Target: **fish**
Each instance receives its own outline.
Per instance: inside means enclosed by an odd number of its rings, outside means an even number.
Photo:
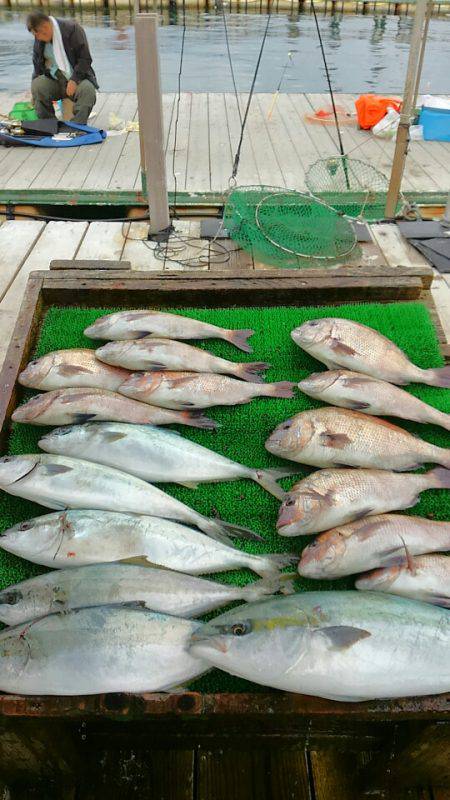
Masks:
[[[307,321],[292,331],[291,336],[295,343],[330,369],[343,368],[358,372],[398,385],[405,385],[413,382],[448,388],[450,387],[450,366],[438,368],[422,369],[411,362],[400,348],[389,339],[373,329],[355,321],[338,318],[321,318]]]
[[[167,691],[208,671],[208,665],[190,653],[188,647],[192,633],[200,628],[202,623],[153,612],[138,605],[106,606],[79,609],[51,615],[9,628],[0,633],[0,691],[23,695],[85,695],[115,692],[144,692]]]
[[[136,602],[153,611],[185,618],[195,617],[237,600],[253,601],[284,588],[281,577],[259,580],[244,586],[233,586],[168,570],[129,564],[110,563],[57,570],[26,580],[0,591],[0,621],[9,626],[17,625],[50,614],[85,607],[113,605]]]
[[[79,458],[116,468],[149,482],[172,482],[194,488],[200,483],[225,481],[246,478],[254,481],[277,498],[282,499],[285,493],[275,480],[294,474],[297,470],[281,469],[256,469],[237,463],[216,452],[187,439],[175,432],[148,425],[131,425],[123,423],[93,423],[53,429],[39,440],[39,446],[48,453]]]
[[[275,455],[305,464],[320,467],[353,467],[383,469],[402,471],[413,470],[425,463],[435,463],[450,468],[450,449],[445,449],[424,441],[392,423],[352,410],[333,407],[323,407],[302,412],[278,426],[265,443],[266,449]]]
[[[375,570],[364,575],[357,580],[355,585],[358,590],[365,590],[378,591],[410,598],[440,606],[450,609],[450,555],[421,555],[407,558],[404,564]]]
[[[132,340],[152,336],[179,340],[190,339],[195,340],[216,338],[224,340],[234,345],[244,352],[251,353],[252,349],[247,340],[254,334],[254,330],[248,329],[227,329],[182,315],[156,310],[133,310],[118,312],[98,318],[94,323],[86,328],[84,332],[86,336],[94,339],[115,340]]]
[[[439,467],[424,474],[408,473],[402,474],[385,470],[328,469],[316,471],[293,486],[282,502],[277,523],[278,533],[282,536],[292,536],[315,533],[328,530],[364,517],[412,507],[418,502],[420,494],[423,490],[450,488],[450,471]]]
[[[121,384],[129,378],[130,372],[121,368],[107,365],[97,359],[93,350],[84,348],[76,348],[51,352],[39,358],[30,361],[27,366],[20,374],[18,378],[19,383],[30,388],[45,391],[76,387],[106,389],[115,392]]]
[[[243,380],[255,383],[262,382],[263,378],[259,374],[271,366],[264,362],[235,363],[216,356],[205,350],[177,341],[160,338],[144,338],[139,340],[110,342],[96,350],[96,357],[102,361],[114,366],[119,366],[130,370],[149,371],[189,371],[203,373],[221,373],[230,374]]]
[[[269,383],[256,383],[239,380],[223,375],[212,373],[206,373],[163,371],[134,373],[121,384],[118,390],[121,394],[139,401],[168,408],[181,410],[193,408],[206,408],[219,405],[224,406],[232,406],[249,402],[256,397],[293,398],[295,383],[288,381]]]
[[[288,597],[274,597],[235,608],[212,619],[191,636],[190,654],[233,675],[280,690],[321,697],[337,701],[357,702],[377,699],[436,694],[450,691],[450,616],[447,610],[421,602],[374,592],[341,591],[299,592]]]
[[[92,420],[98,420],[161,425],[172,424],[179,424],[211,430],[216,429],[217,423],[197,411],[176,411],[148,405],[125,397],[118,393],[102,389],[71,388],[51,391],[37,395],[15,409],[12,415],[12,421],[37,425],[48,425],[82,424]]]
[[[279,570],[297,562],[298,556],[289,553],[275,554],[252,554],[211,538],[200,531],[174,521],[156,517],[107,511],[81,509],[45,514],[19,523],[0,533],[0,547],[4,550],[39,565],[59,570],[103,563],[119,562],[148,567],[155,566],[193,575],[198,575],[247,568],[264,578],[272,580],[279,579]]]
[[[435,424],[450,431],[450,414],[441,411],[429,405],[408,392],[390,383],[348,370],[334,370],[315,373],[299,382],[298,386],[306,395],[330,404],[377,416],[391,416],[423,423]],[[128,382],[133,379],[129,377]]]
[[[27,454],[0,458],[0,488],[10,494],[34,501],[45,507],[58,510],[72,508],[93,509],[142,514],[176,520],[196,526],[209,535],[228,543],[230,535],[260,540],[260,536],[242,527],[219,520],[209,519],[153,485],[119,470],[79,459],[43,454]]]
[[[379,567],[391,567],[405,562],[405,547],[412,556],[431,552],[450,551],[450,522],[444,522],[400,514],[381,514],[365,517],[322,533],[303,550],[298,567],[299,574],[309,578],[332,579],[363,572]]]

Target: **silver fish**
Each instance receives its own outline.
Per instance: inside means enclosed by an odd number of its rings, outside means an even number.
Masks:
[[[236,608],[213,619],[193,634],[190,652],[210,664],[237,676],[281,690],[352,702],[382,698],[427,695],[450,691],[450,616],[447,610],[412,600],[370,592],[340,591],[303,592],[287,597],[277,597]]]
[[[350,320],[338,318],[323,318],[308,321],[292,331],[291,335],[295,343],[331,369],[341,367],[366,374],[399,385],[415,382],[450,388],[450,366],[440,368],[422,369],[412,363],[401,350],[389,339],[370,327]]]
[[[223,455],[182,437],[178,433],[147,425],[130,425],[123,423],[89,423],[81,426],[77,425],[53,430],[40,439],[39,445],[45,452],[84,459],[119,469],[150,482],[174,482],[193,488],[199,483],[227,481],[245,478],[253,480],[276,497],[282,499],[285,493],[275,480],[294,474],[296,469],[254,469],[230,460]]]
[[[107,365],[97,359],[93,350],[82,348],[60,350],[49,353],[28,363],[27,367],[19,374],[18,381],[25,386],[44,391],[77,387],[105,389],[115,391],[130,375],[129,371],[120,368]]]
[[[411,598],[444,607],[450,609],[450,556],[442,555],[422,555],[407,558],[404,564],[376,570],[360,577],[355,584],[356,588],[360,590],[368,589]]]
[[[303,550],[298,568],[300,575],[312,578],[331,579],[362,572],[378,567],[388,567],[405,563],[405,547],[413,555],[450,550],[450,522],[441,522],[418,517],[399,514],[382,514],[365,517],[338,527],[321,534]]]
[[[48,425],[81,424],[94,419],[159,425],[172,424],[179,424],[213,430],[217,424],[197,411],[175,411],[145,404],[124,397],[120,394],[102,389],[71,388],[52,391],[34,396],[24,404],[16,408],[12,415],[12,421],[40,425]]]
[[[75,510],[48,514],[21,522],[0,534],[0,548],[37,564],[58,569],[113,562],[125,562],[147,567],[153,565],[176,571],[197,575],[247,568],[264,578],[277,579],[279,570],[296,562],[298,557],[288,554],[252,554],[215,540],[199,531],[173,521],[155,517],[94,510]]]
[[[137,602],[156,612],[187,618],[203,614],[236,600],[253,601],[274,593],[281,588],[282,582],[279,577],[259,580],[246,586],[233,586],[163,569],[116,563],[87,566],[53,571],[8,587],[0,592],[0,621],[8,625],[15,625],[53,613],[84,607],[112,605]]]
[[[287,381],[272,383],[253,383],[214,373],[176,372],[171,371],[161,372],[156,371],[147,373],[134,373],[122,383],[119,389],[120,393],[139,401],[174,409],[205,408],[221,405],[232,406],[249,402],[256,397],[292,398],[294,383]]]
[[[335,407],[325,407],[302,412],[278,426],[266,442],[266,447],[271,453],[294,461],[319,467],[347,466],[405,471],[412,470],[425,463],[438,463],[450,469],[450,449],[445,449],[424,441],[401,428],[379,418],[368,416],[359,412]]]
[[[119,312],[98,318],[95,322],[84,330],[85,335],[94,339],[117,340],[137,339],[151,335],[171,339],[203,339],[218,338],[229,342],[241,350],[250,353],[252,349],[247,341],[255,332],[249,329],[232,330],[226,329],[185,316],[156,310],[132,310]]]
[[[416,504],[422,491],[433,488],[450,488],[450,471],[443,468],[435,468],[427,473],[421,474],[410,473],[404,474],[381,470],[330,469],[315,472],[293,486],[282,503],[277,523],[278,533],[283,536],[291,536],[315,533],[327,530],[368,515],[380,514],[391,511],[409,508]]]
[[[141,514],[178,520],[198,527],[209,535],[229,543],[227,534],[260,539],[257,535],[239,526],[207,518],[154,486],[124,472],[83,460],[43,454],[0,457],[0,488],[10,494],[31,500],[51,509],[83,508]]]
[[[259,373],[264,371],[270,366],[263,362],[235,363],[213,355],[206,350],[176,341],[162,338],[144,338],[139,340],[110,342],[96,350],[96,355],[100,360],[112,365],[124,367],[133,370],[159,370],[190,371],[204,373],[221,373],[230,374],[247,381],[254,382],[263,382]]]
[[[359,411],[363,413],[378,416],[392,416],[423,423],[436,424],[450,431],[450,414],[438,410],[406,391],[385,381],[380,380],[358,373],[345,370],[335,370],[313,373],[297,385],[303,392],[309,396],[329,404]]]
[[[166,691],[207,671],[208,665],[189,652],[188,646],[191,634],[200,628],[201,623],[149,611],[145,608],[107,606],[81,609],[60,614],[55,614],[8,629],[0,633],[0,690],[24,695],[85,695],[114,692],[141,692]]]

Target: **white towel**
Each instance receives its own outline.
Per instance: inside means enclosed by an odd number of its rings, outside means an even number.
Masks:
[[[69,79],[72,73],[72,68],[69,61],[64,47],[61,33],[58,22],[52,15],[50,17],[53,29],[53,36],[52,41],[55,60],[59,70]]]

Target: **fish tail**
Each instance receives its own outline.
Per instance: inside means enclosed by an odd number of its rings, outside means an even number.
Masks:
[[[299,576],[290,573],[288,574],[280,574],[267,576],[247,585],[241,589],[240,598],[248,602],[256,601],[265,596],[280,592],[284,594],[293,594],[295,591],[293,581]]]
[[[245,352],[249,353],[253,352],[252,347],[248,344],[247,340],[256,332],[251,329],[241,329],[239,330],[230,330],[226,332],[226,336],[224,337],[226,340],[234,345],[239,349]]]
[[[270,364],[263,362],[252,362],[248,363],[243,363],[236,366],[235,375],[245,381],[257,383],[262,383],[265,379],[258,373],[263,372],[269,368]]]
[[[278,485],[277,480],[297,474],[303,470],[299,469],[284,469],[274,468],[255,471],[252,476],[256,483],[257,483],[268,492],[280,500],[284,499],[287,493],[283,488]]]
[[[443,467],[437,467],[429,472],[428,474],[430,481],[430,488],[450,488],[450,470]]]
[[[208,430],[215,430],[219,427],[219,423],[205,416],[201,410],[180,411],[180,423],[185,425]]]
[[[439,447],[435,447],[436,455],[435,457],[437,462],[448,470],[450,470],[450,449],[443,448]]]
[[[447,430],[450,431],[450,414],[442,412],[441,413],[437,419],[436,417],[436,422],[442,427]]]
[[[290,381],[280,381],[267,385],[267,388],[265,388],[265,394],[272,397],[279,398],[294,398],[294,389],[295,383]]]
[[[273,578],[276,576],[280,577],[280,570],[286,567],[291,567],[297,564],[299,559],[298,555],[296,555],[289,553],[285,553],[281,554],[270,554],[260,557],[260,565],[254,563],[247,565],[263,578]],[[292,575],[289,573],[289,579],[292,579]]]
[[[425,370],[420,370],[420,380],[424,383],[433,386],[446,388],[450,388],[450,365],[445,367]]]

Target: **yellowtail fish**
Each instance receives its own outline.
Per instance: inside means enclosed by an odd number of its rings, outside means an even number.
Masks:
[[[148,405],[126,398],[118,393],[102,389],[73,388],[50,391],[33,397],[14,411],[12,415],[12,421],[37,425],[50,425],[79,424],[94,420],[123,422],[160,425],[179,424],[212,430],[217,427],[217,423],[196,411],[176,411]]]
[[[93,350],[81,348],[76,349],[60,350],[52,352],[30,362],[20,374],[18,380],[24,386],[44,391],[79,387],[104,389],[115,391],[130,375],[129,371],[105,364],[97,359]]]
[[[144,338],[139,340],[110,342],[96,350],[96,356],[106,363],[132,370],[153,370],[190,371],[204,373],[221,373],[230,374],[247,381],[254,382],[263,382],[259,373],[267,369],[269,365],[263,362],[236,363],[217,357],[206,351],[181,342],[165,339]]]
[[[115,313],[98,318],[95,323],[87,327],[84,331],[85,335],[94,339],[119,340],[138,339],[144,337],[153,336],[171,339],[193,339],[191,340],[218,338],[229,342],[241,350],[250,353],[252,349],[247,340],[254,334],[253,330],[247,329],[229,330],[185,316],[156,310],[132,310]]]
[[[388,567],[405,563],[405,547],[412,556],[433,552],[450,551],[450,522],[443,522],[399,514],[382,514],[365,517],[322,533],[303,550],[298,567],[300,575],[311,578],[332,579],[363,572],[378,567]]]
[[[421,602],[374,592],[325,591],[321,592],[302,592],[286,597],[275,597],[238,607],[211,620],[192,635],[190,651],[192,655],[233,675],[280,690],[322,697],[333,700],[354,702],[375,699],[436,694],[450,691],[450,617],[447,610]]]
[[[445,449],[429,443],[384,420],[347,409],[332,407],[325,407],[302,412],[278,426],[266,442],[266,447],[271,453],[294,461],[319,467],[347,466],[405,471],[412,470],[425,463],[435,463],[450,468],[450,449]]]
[[[291,536],[321,532],[363,517],[412,507],[417,503],[421,492],[427,489],[438,488],[450,488],[450,471],[443,468],[435,468],[427,473],[419,474],[409,473],[403,474],[382,470],[329,469],[316,471],[293,486],[282,502],[277,523],[278,533],[283,536]]]
[[[436,424],[450,431],[450,414],[438,410],[406,391],[385,381],[380,380],[358,373],[345,370],[331,370],[312,374],[298,384],[299,389],[309,396],[329,404],[359,411],[363,413],[378,416],[393,416],[418,422]]]
[[[440,368],[422,369],[412,363],[403,352],[392,341],[375,330],[362,324],[349,320],[338,318],[323,318],[308,321],[291,332],[294,342],[311,355],[331,369],[341,367],[400,385],[414,382],[450,388],[450,366]]]
[[[208,373],[163,371],[133,373],[120,386],[118,390],[121,394],[139,401],[173,409],[205,408],[221,405],[232,406],[249,402],[256,397],[292,398],[294,383],[287,381],[272,383],[251,383],[220,374]]]

